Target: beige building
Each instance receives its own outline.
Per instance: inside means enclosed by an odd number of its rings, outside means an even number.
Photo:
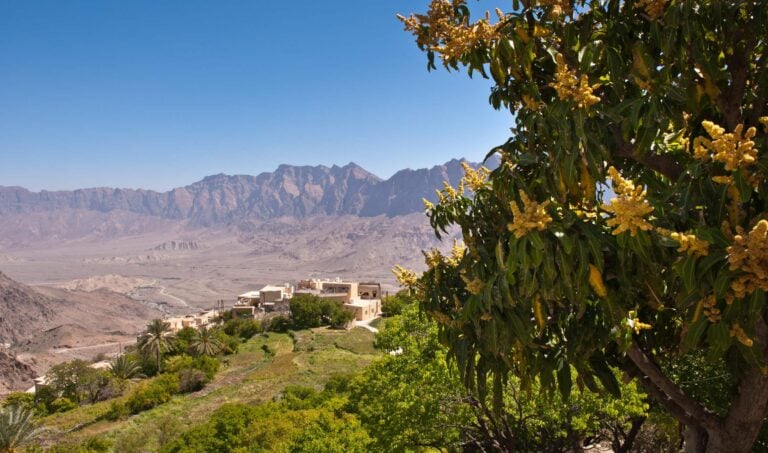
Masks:
[[[347,309],[353,312],[357,321],[366,321],[374,318],[379,314],[381,306],[381,285],[376,282],[362,282],[344,281],[337,278],[332,280],[328,279],[322,280],[318,279],[302,280],[297,285],[297,293],[314,294],[322,298],[339,301]]]
[[[250,291],[238,296],[236,304],[233,307],[233,314],[237,314],[241,316],[255,316],[256,312],[271,311],[286,308],[288,303],[293,295],[295,289],[287,282],[284,286],[267,285],[256,291]]]
[[[207,328],[213,321],[216,315],[215,310],[211,310],[187,315],[167,318],[164,321],[169,324],[172,331],[176,332],[184,328],[190,327],[198,329],[202,327]]]
[[[245,293],[238,296],[237,299],[237,305],[245,305],[258,306],[260,299],[260,291],[250,291]]]
[[[381,285],[376,282],[364,282],[344,281],[339,278],[331,279],[318,279],[314,278],[297,281],[295,292],[290,285],[280,286],[267,285],[259,290],[241,294],[232,309],[234,314],[241,316],[254,316],[258,310],[270,311],[280,308],[287,308],[288,303],[295,294],[311,294],[322,298],[338,301],[347,309],[353,312],[357,321],[365,321],[375,318],[381,311]]]
[[[356,321],[366,321],[375,318],[378,314],[381,308],[379,299],[354,299],[347,303],[343,304],[345,308],[353,312]]]

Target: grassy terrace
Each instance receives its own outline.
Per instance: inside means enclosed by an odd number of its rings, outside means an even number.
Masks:
[[[287,334],[270,333],[265,336],[258,335],[242,345],[237,354],[226,357],[224,366],[211,383],[199,392],[176,396],[168,403],[118,422],[101,419],[109,411],[111,400],[88,406],[81,407],[67,413],[55,414],[44,419],[43,424],[50,429],[49,439],[53,442],[76,443],[95,435],[117,438],[124,433],[137,430],[151,436],[166,418],[176,418],[184,428],[203,421],[218,407],[229,402],[257,403],[270,400],[276,396],[288,385],[300,385],[321,389],[330,376],[336,373],[356,371],[367,365],[377,353],[373,346],[374,333],[362,328],[356,328],[349,331],[338,331],[324,328],[291,332]]]

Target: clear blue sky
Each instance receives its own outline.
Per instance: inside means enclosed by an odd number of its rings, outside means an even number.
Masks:
[[[102,186],[163,190],[188,184],[214,173],[253,174],[273,170],[278,164],[344,164],[353,161],[383,178],[402,168],[428,167],[458,156],[480,161],[488,150],[508,138],[510,114],[492,110],[487,101],[491,83],[480,78],[470,79],[464,73],[426,72],[426,59],[395,17],[396,13],[424,12],[429,0],[295,1],[135,1],[38,1],[0,0],[0,185],[52,190]],[[473,5],[481,10],[493,6],[483,1]]]

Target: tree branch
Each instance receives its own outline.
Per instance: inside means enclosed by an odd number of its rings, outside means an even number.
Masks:
[[[651,169],[660,173],[673,181],[677,180],[683,172],[683,167],[676,161],[669,156],[656,154],[644,155],[633,145],[624,140],[619,129],[614,127],[613,134],[616,141],[617,147],[615,154],[617,156],[631,159]]]
[[[698,426],[698,422],[691,417],[678,405],[673,401],[652,382],[650,380],[647,376],[639,376],[640,383],[649,395],[660,404],[675,418],[687,426]]]
[[[655,397],[664,405],[667,399],[671,400],[678,408],[684,412],[685,418],[681,417],[681,421],[687,419],[707,429],[715,429],[719,424],[719,420],[716,415],[702,406],[683,392],[680,387],[667,377],[652,360],[650,356],[639,347],[637,343],[633,343],[628,352],[628,356],[637,367],[661,394]],[[659,400],[658,396],[663,396]]]

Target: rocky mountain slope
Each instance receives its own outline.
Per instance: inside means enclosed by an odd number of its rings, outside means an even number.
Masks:
[[[56,310],[59,302],[42,295],[30,287],[17,282],[0,273],[0,343],[14,343],[31,333],[48,328],[56,316]]]
[[[28,365],[18,360],[16,356],[8,350],[0,348],[0,396],[9,392],[29,388],[32,384],[32,380],[36,375],[35,371]]]
[[[463,174],[460,161],[455,159],[430,169],[403,170],[384,181],[353,163],[341,167],[280,165],[274,172],[263,173],[257,176],[221,174],[207,177],[196,183],[164,192],[145,190],[98,188],[69,191],[51,191],[32,192],[20,187],[0,187],[0,216],[17,229],[29,226],[30,216],[40,224],[66,225],[51,234],[60,234],[96,223],[105,236],[122,227],[137,232],[153,227],[151,219],[184,220],[194,227],[229,225],[248,219],[262,220],[283,217],[304,218],[317,215],[395,216],[422,211],[422,198],[435,199],[435,189],[441,187],[444,180],[456,185]],[[60,221],[52,222],[52,213],[59,213]],[[18,214],[27,214],[19,219]]]

